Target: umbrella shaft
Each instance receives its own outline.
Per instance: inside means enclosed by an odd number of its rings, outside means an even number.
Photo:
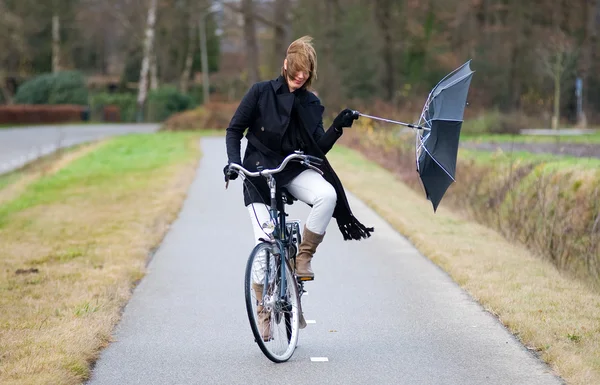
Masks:
[[[425,130],[430,131],[430,128],[420,126],[402,122],[382,118],[369,115],[361,113],[358,114],[361,116],[366,117],[372,119],[390,123],[395,124],[401,125],[412,128],[417,129],[421,129]]]

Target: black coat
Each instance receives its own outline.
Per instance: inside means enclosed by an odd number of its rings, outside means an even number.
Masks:
[[[283,77],[281,76],[275,80],[260,82],[253,85],[241,101],[227,129],[226,144],[229,163],[241,164],[250,171],[257,171],[258,166],[265,169],[277,167],[286,155],[282,150],[284,135],[289,126],[293,107],[297,113],[298,120],[296,124],[306,145],[305,153],[325,159],[321,168],[324,173],[324,178],[331,183],[337,192],[338,198],[334,216],[345,239],[359,239],[369,237],[371,229],[366,228],[353,217],[342,186],[333,169],[326,160],[325,155],[333,146],[342,133],[331,126],[325,133],[322,119],[324,108],[317,97],[310,91],[303,89],[290,93]],[[245,204],[270,202],[269,191],[264,178],[253,178],[244,182],[244,198]],[[246,129],[248,142],[243,162],[240,157],[241,151],[241,140]]]

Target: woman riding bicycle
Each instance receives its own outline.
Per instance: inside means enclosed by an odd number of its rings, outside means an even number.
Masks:
[[[368,238],[373,230],[362,225],[352,214],[341,183],[324,156],[342,134],[344,127],[350,127],[358,116],[348,109],[342,110],[325,133],[322,120],[324,108],[316,95],[308,90],[317,76],[317,60],[311,37],[305,36],[289,45],[280,75],[277,79],[254,84],[243,98],[227,129],[226,140],[228,162],[238,164],[251,171],[277,167],[286,156],[297,151],[324,159],[322,166],[323,176],[313,170],[308,169],[299,163],[291,163],[280,173],[275,175],[277,186],[286,188],[293,197],[313,207],[306,221],[296,260],[296,273],[299,278],[314,279],[311,262],[318,245],[322,242],[330,219],[335,217],[345,240]],[[261,225],[271,219],[265,202],[269,202],[269,190],[264,178],[247,178],[244,182],[244,200],[252,221],[256,241],[265,236]],[[241,157],[241,140],[246,129],[248,143],[242,164]],[[223,169],[227,179],[235,179],[238,175],[231,172],[228,165]]]

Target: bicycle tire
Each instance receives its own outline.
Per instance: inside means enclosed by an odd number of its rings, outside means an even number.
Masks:
[[[281,280],[279,257],[272,254],[272,245],[263,241],[255,247],[248,258],[245,275],[245,296],[248,319],[256,342],[265,356],[275,363],[285,362],[291,358],[297,345],[299,330],[300,305],[297,284],[288,264],[284,264],[283,268],[286,275],[286,299],[279,301],[277,296],[273,296],[272,291],[279,292]],[[257,309],[259,304],[252,283],[262,279],[263,289],[266,282],[267,287],[263,310],[268,311],[269,340],[263,340],[262,330],[260,330]],[[267,265],[270,271],[266,280],[260,273],[267,271]],[[280,322],[276,323],[277,318]]]

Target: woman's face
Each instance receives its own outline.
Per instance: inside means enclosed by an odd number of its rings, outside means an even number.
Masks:
[[[297,89],[301,88],[306,82],[308,78],[308,76],[302,71],[298,71],[300,72],[297,72],[295,77],[288,76],[288,86],[291,92],[295,91]]]
[[[289,73],[287,77],[288,87],[291,93],[292,92],[300,88],[305,84],[308,79],[308,74],[303,71],[298,71],[293,78]],[[284,63],[284,67],[287,72],[287,59]]]

